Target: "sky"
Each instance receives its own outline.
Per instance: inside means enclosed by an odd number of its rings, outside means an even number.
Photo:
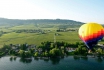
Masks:
[[[86,23],[91,22],[96,22],[102,24],[104,24],[104,0],[0,0],[0,18],[17,19],[66,19],[78,21]]]

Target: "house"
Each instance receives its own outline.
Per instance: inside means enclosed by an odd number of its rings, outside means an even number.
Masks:
[[[104,44],[97,44],[98,46],[104,50]]]
[[[72,48],[68,47],[67,46],[66,51],[71,52],[75,51],[76,49],[77,48]]]

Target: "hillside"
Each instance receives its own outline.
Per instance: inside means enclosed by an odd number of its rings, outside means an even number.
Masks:
[[[32,19],[24,20],[16,19],[12,19],[0,18],[0,25],[10,24],[9,25],[15,24],[19,25],[24,24],[31,24],[29,23],[40,24],[44,23],[47,24],[72,24],[70,25],[74,24],[77,25],[84,24],[82,22],[78,22],[73,20],[67,20],[63,19],[65,20],[61,19]]]
[[[70,28],[73,30],[72,28],[76,28],[74,30],[83,24],[82,22],[79,22],[71,20],[55,19],[36,19],[26,20],[12,19],[0,18],[0,45],[3,45],[4,43],[7,44],[13,43],[14,44],[19,43],[23,43],[27,42],[27,43],[39,45],[41,42],[46,41],[53,41],[53,37],[55,33],[57,33],[60,35],[57,37],[57,41],[64,41],[69,42],[69,39],[73,38],[70,36],[71,35],[74,37],[76,36],[77,32],[73,32],[76,34],[74,36],[72,32],[71,34],[69,32],[68,32]],[[76,40],[75,42],[77,41],[79,41],[78,35],[75,39]],[[74,42],[74,40],[74,39],[73,40],[73,41],[70,42]],[[64,31],[66,32],[63,32]],[[61,33],[58,33],[59,32]]]

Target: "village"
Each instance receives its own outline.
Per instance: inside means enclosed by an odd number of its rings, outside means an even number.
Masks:
[[[32,45],[25,44],[26,50],[25,48],[25,52],[27,52],[31,49],[34,49],[34,53],[38,51],[39,51],[40,54],[42,52],[42,48],[37,48],[36,45],[32,44]],[[13,50],[16,52],[20,52],[18,51],[22,49],[20,49],[21,44],[15,44],[17,45],[12,45],[10,46],[12,51]],[[67,50],[65,51],[72,52],[76,50],[76,48],[68,47],[64,48]]]
[[[68,52],[72,52],[76,50],[76,48],[68,47],[70,46],[66,47],[66,45],[64,48],[64,44],[59,45],[60,42],[57,42],[55,46],[52,42],[50,42],[46,41],[48,42],[43,42],[41,46],[37,46],[34,44],[28,45],[30,44],[24,43],[26,44],[16,44],[4,45],[4,46],[1,50],[1,51],[5,51],[6,55],[10,55],[24,57],[28,58],[29,57],[33,56],[40,57],[41,56],[46,57],[50,57],[52,54],[52,57],[61,56],[66,55],[64,54],[68,54]],[[28,53],[28,57],[27,55]],[[54,46],[51,46],[52,45]]]
[[[1,51],[0,54],[1,57],[6,55],[13,56],[18,56],[24,58],[39,57],[49,57],[47,58],[53,57],[51,58],[56,57],[64,57],[66,55],[79,55],[86,56],[90,54],[91,55],[96,54],[96,56],[103,56],[104,58],[104,45],[102,44],[97,44],[97,48],[96,46],[92,51],[92,52],[89,53],[88,49],[87,49],[83,43],[81,44],[80,42],[79,45],[77,41],[77,43],[72,45],[67,43],[67,44],[63,42],[56,42],[56,44],[52,43],[54,42],[50,42],[46,41],[48,42],[42,42],[41,46],[36,46],[35,44],[31,44],[31,45],[26,43],[24,44],[18,44],[12,45],[14,44],[7,45],[3,45],[5,46],[1,49],[0,50]]]

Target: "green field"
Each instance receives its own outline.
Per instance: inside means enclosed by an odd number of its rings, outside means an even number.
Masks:
[[[42,25],[38,24],[31,24],[29,25],[20,25],[12,27],[7,27],[9,28],[4,27],[0,27],[1,31],[6,32],[6,33],[1,35],[0,38],[0,45],[2,46],[4,44],[21,44],[25,43],[32,44],[40,45],[41,42],[48,41],[54,42],[54,38],[55,33],[59,35],[56,35],[55,38],[56,36],[56,41],[63,41],[67,42],[74,43],[78,41],[81,41],[78,36],[78,35],[77,31],[69,32],[70,31],[64,32],[56,32],[57,28],[58,30],[60,25],[58,24],[54,25],[56,24],[50,25],[52,24],[45,25],[47,24]],[[30,30],[37,29],[35,30],[39,29],[45,32],[44,34],[40,33],[41,32],[33,33],[28,33],[24,32],[18,33],[14,32],[17,30],[25,30],[23,29]]]
[[[45,25],[47,24],[42,25],[38,24],[30,24],[28,25],[21,25],[15,26],[11,27],[13,26],[7,28],[3,26],[0,27],[0,30],[4,32],[5,32],[7,33],[3,33],[0,37],[0,47],[1,47],[5,44],[21,44],[25,43],[39,45],[42,43],[40,42],[49,41],[54,42],[54,36],[56,33],[55,39],[56,37],[56,41],[62,41],[70,43],[82,42],[79,37],[78,34],[78,32],[76,31],[69,31],[57,32],[56,30],[60,28],[58,27],[63,25],[58,24],[54,25],[56,24],[50,25],[52,24]],[[43,32],[46,32],[44,33],[39,32],[33,33],[29,33],[25,32],[17,33],[14,31],[19,30],[26,30],[24,29],[28,30],[32,30],[36,29],[35,30],[39,29]],[[74,29],[78,29],[78,27],[74,28],[71,28],[71,26],[70,26],[65,29],[71,29],[69,28]],[[99,42],[102,43],[104,42]]]
[[[11,33],[3,34],[0,38],[0,43],[1,45],[5,43],[6,44],[12,44],[10,43],[15,44],[17,44],[26,43],[39,45],[40,43],[45,41],[49,41],[53,42],[54,40],[54,34],[57,32],[50,32],[45,34],[35,33],[17,33],[13,32]],[[67,42],[74,43],[81,40],[79,38],[77,32],[58,32],[56,33],[60,35],[56,35],[56,41],[63,41]]]
[[[80,40],[77,32],[52,32],[44,34],[36,33],[19,33],[11,32],[13,33],[4,34],[4,35],[0,37],[0,45],[3,45],[4,43],[7,44],[21,44],[26,43],[31,44],[40,45],[41,42],[48,41],[54,42],[54,38],[54,34],[56,33],[59,34],[55,36],[56,37],[56,41],[62,41],[70,43],[81,42],[81,40]]]

